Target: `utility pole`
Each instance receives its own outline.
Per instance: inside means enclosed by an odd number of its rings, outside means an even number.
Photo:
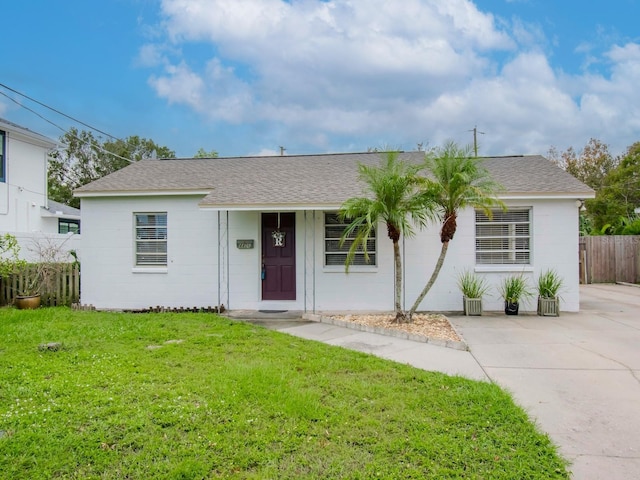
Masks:
[[[280,156],[284,156],[284,152],[286,151],[286,148],[283,146],[278,147],[280,148]]]
[[[473,132],[473,136],[474,154],[476,158],[478,155],[478,149],[477,134],[484,134],[484,132],[480,132],[477,130],[477,126],[473,126],[475,127],[471,130]]]

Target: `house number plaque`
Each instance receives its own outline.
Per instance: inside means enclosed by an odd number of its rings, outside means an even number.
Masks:
[[[252,239],[240,239],[236,241],[237,248],[240,249],[253,249],[254,247],[254,240]]]

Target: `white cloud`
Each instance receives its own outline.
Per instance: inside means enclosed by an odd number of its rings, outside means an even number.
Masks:
[[[468,131],[476,124],[486,133],[481,138],[488,154],[545,152],[550,145],[578,147],[593,135],[622,148],[637,139],[632,137],[640,115],[635,87],[640,81],[640,45],[613,46],[604,58],[592,60],[609,64],[610,76],[569,76],[552,67],[541,49],[549,46],[540,27],[515,20],[507,24],[480,10],[469,0],[406,0],[402,2],[339,0],[162,0],[164,39],[140,48],[139,63],[158,69],[149,82],[159,96],[171,103],[185,105],[209,119],[233,124],[254,125],[267,136],[319,149],[335,150],[360,138],[360,148],[384,142],[411,148],[424,139],[436,144],[451,136],[463,142],[472,139]],[[201,58],[188,53],[192,45],[210,45],[210,58]]]

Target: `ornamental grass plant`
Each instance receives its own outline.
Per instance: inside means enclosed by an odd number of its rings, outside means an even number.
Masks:
[[[458,285],[464,296],[468,298],[478,299],[483,297],[489,290],[489,286],[485,278],[479,276],[473,272],[465,269],[458,277]]]
[[[500,296],[508,303],[515,304],[532,296],[533,294],[525,277],[521,275],[514,275],[505,277],[499,287]]]
[[[559,293],[563,286],[563,280],[556,271],[552,269],[548,269],[540,274],[537,281],[537,285],[538,295],[542,298],[551,299],[558,298]]]

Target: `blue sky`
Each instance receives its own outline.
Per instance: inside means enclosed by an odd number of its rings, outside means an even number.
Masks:
[[[615,155],[640,139],[640,76],[640,0],[613,0],[609,2],[580,2],[572,0],[402,0],[288,0],[24,0],[3,5],[3,61],[0,67],[0,82],[117,137],[138,135],[174,149],[179,156],[191,156],[201,147],[228,156],[277,153],[282,144],[289,154],[356,151],[385,145],[413,150],[419,142],[437,146],[449,139],[470,144],[473,126],[478,126],[481,155],[546,153],[550,147],[581,149],[592,136],[608,144]],[[57,139],[63,132],[0,94],[0,117]],[[0,88],[1,92],[29,107],[59,126],[85,128]]]

